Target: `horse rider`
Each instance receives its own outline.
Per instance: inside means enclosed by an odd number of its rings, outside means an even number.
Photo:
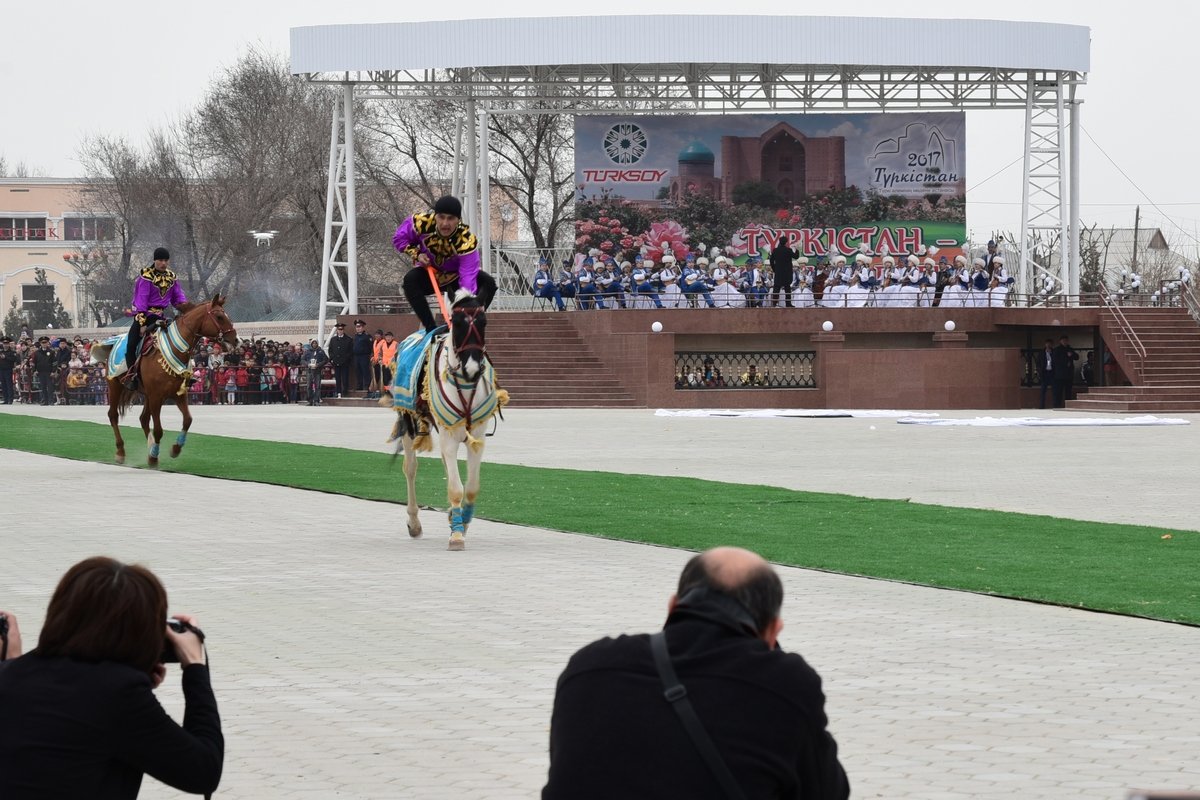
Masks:
[[[427,332],[437,328],[426,296],[434,292],[434,286],[425,267],[432,265],[438,286],[442,292],[452,295],[459,287],[474,293],[485,308],[489,306],[498,288],[494,278],[482,270],[477,238],[462,221],[462,205],[458,198],[448,195],[440,198],[430,212],[414,214],[398,227],[393,237],[394,248],[412,257],[413,266],[403,278],[402,287],[406,298]]]
[[[128,371],[124,379],[125,386],[132,390],[137,390],[139,381],[138,358],[144,325],[147,330],[153,325],[165,326],[164,314],[168,306],[178,309],[189,302],[177,280],[177,276],[169,267],[170,254],[167,248],[159,246],[154,250],[152,264],[141,272],[135,282],[131,307],[125,314],[134,318],[129,330],[126,352]]]

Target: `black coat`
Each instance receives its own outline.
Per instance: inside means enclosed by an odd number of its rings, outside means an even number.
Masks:
[[[371,356],[373,352],[373,338],[370,334],[364,333],[356,333],[352,339],[354,356]]]
[[[793,268],[793,260],[799,258],[798,251],[788,246],[782,239],[777,246],[771,252],[769,258],[769,262],[774,273],[778,275],[782,272],[790,274]]]
[[[837,758],[837,744],[827,731],[820,677],[800,656],[770,649],[764,641],[678,608],[664,628],[674,667],[699,717],[747,798],[791,798],[807,800],[841,800],[850,796],[847,778]],[[558,681],[551,726],[549,780],[542,793],[543,800],[630,800],[671,797],[692,800],[723,800],[724,794],[665,698],[646,634],[599,640],[576,652]]]
[[[353,341],[350,336],[340,335],[334,335],[330,340],[328,346],[328,353],[330,362],[337,366],[341,366],[351,363]]]
[[[1068,345],[1058,344],[1053,351],[1053,375],[1054,379],[1063,381],[1072,380],[1074,375],[1074,363],[1079,357],[1078,353]]]
[[[34,652],[0,665],[0,796],[6,800],[72,800],[79,797],[95,800],[124,800],[137,797],[144,772],[181,791],[200,794],[215,791],[222,773],[223,745],[219,716],[206,665],[192,665],[183,670],[182,685],[187,707],[182,728],[165,712],[153,693],[149,676],[132,667],[111,662],[92,664],[65,658],[43,658]]]
[[[35,371],[41,373],[47,373],[53,371],[57,365],[57,357],[53,351],[37,348],[31,358],[32,365]]]

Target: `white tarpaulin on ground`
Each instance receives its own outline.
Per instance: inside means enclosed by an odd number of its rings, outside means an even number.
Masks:
[[[793,417],[808,418],[854,417],[871,418],[935,418],[937,414],[931,413],[891,410],[860,409],[683,409],[658,409],[655,416],[676,417],[718,417],[763,418]]]
[[[1099,417],[1055,418],[1019,417],[1009,418],[981,417],[966,419],[951,419],[945,418],[929,419],[927,415],[905,415],[896,422],[902,424],[936,425],[941,426],[1006,427],[1075,427],[1188,425],[1188,420],[1176,418],[1161,418],[1150,415],[1131,417]]]

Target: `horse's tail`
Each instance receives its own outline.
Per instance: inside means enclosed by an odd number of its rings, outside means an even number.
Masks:
[[[392,408],[394,405],[394,399],[392,393],[386,389],[381,392],[381,396],[376,403],[382,408]]]
[[[133,399],[135,392],[127,388],[120,380],[109,378],[108,383],[110,398],[110,404],[112,404],[112,397],[116,398],[115,403],[119,417],[123,418]]]
[[[90,351],[90,358],[93,363],[102,364],[106,364],[113,345],[105,344],[94,344]]]

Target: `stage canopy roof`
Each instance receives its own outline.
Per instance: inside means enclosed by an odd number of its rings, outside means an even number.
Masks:
[[[580,113],[593,103],[610,112],[624,106],[644,111],[744,111],[774,109],[1024,107],[1029,77],[1068,84],[1083,82],[1089,67],[1090,29],[1074,25],[978,20],[729,15],[645,15],[496,19],[300,27],[291,30],[291,71],[312,81],[356,84],[359,96],[415,96],[468,99],[537,98]]]

